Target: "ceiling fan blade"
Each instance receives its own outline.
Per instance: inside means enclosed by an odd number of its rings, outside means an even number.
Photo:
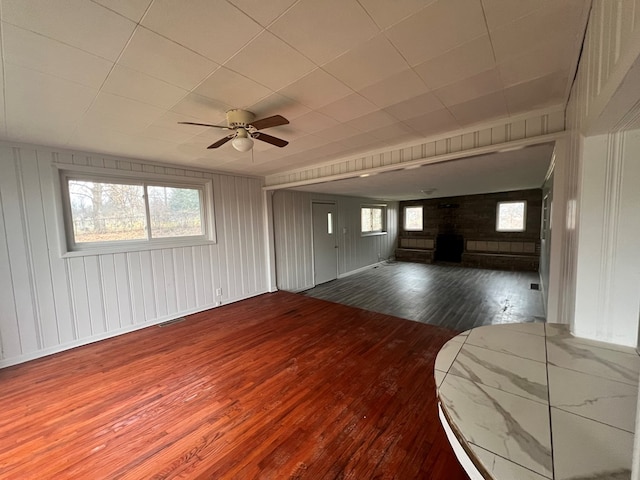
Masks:
[[[208,149],[212,149],[217,148],[223,145],[229,141],[234,137],[232,136],[228,136],[221,139],[207,147]]]
[[[254,138],[276,146],[281,147],[287,146],[289,142],[285,140],[260,132],[257,132]]]
[[[178,124],[192,125],[199,126],[211,127],[225,129],[229,129],[229,127],[225,126],[215,125],[211,124],[207,124],[191,122],[178,122]]]
[[[251,122],[252,126],[257,130],[279,126],[289,124],[288,120],[280,115],[271,116]]]

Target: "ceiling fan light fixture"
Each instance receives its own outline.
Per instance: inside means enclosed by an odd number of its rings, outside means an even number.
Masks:
[[[252,138],[248,135],[247,131],[243,128],[239,128],[236,136],[232,141],[232,146],[237,150],[241,152],[246,152],[252,149],[254,142]]]

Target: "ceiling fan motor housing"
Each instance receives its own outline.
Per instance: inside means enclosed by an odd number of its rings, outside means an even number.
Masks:
[[[245,110],[239,109],[234,109],[226,112],[228,126],[231,128],[236,128],[241,127],[245,128],[250,125],[253,120],[255,120],[255,115],[251,112]]]

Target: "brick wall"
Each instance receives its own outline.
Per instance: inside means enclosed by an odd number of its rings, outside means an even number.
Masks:
[[[438,235],[461,235],[464,240],[464,248],[462,260],[463,265],[487,268],[530,270],[537,270],[539,261],[540,225],[542,202],[542,189],[533,189],[508,192],[441,198],[417,200],[400,202],[400,239],[420,238],[436,240],[436,252],[438,248],[437,241]],[[524,232],[496,232],[496,224],[497,202],[523,200],[527,201],[526,228]],[[405,232],[402,228],[404,221],[404,206],[423,205],[423,232]],[[483,251],[480,246],[493,246],[500,242],[499,252],[493,248]],[[523,245],[529,246],[533,243],[535,247],[533,253],[529,247],[524,252]]]

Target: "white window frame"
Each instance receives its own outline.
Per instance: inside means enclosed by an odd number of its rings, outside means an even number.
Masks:
[[[497,202],[496,211],[496,232],[522,232],[526,231],[527,221],[527,200],[515,200],[513,201],[501,201]],[[500,206],[504,204],[523,204],[523,224],[522,228],[518,229],[503,229],[499,228],[500,218]]]
[[[359,219],[360,223],[360,230],[361,236],[387,235],[387,204],[362,204],[359,211],[360,215]],[[381,220],[382,218],[382,226],[381,230],[367,231],[368,232],[363,231],[362,218],[362,210],[366,208],[369,209],[380,209],[382,213]]]
[[[183,177],[137,172],[125,172],[118,170],[54,164],[54,181],[56,193],[56,207],[60,244],[60,253],[62,257],[68,257],[147,250],[166,248],[212,244],[216,244],[216,237],[214,217],[212,180],[207,178]],[[69,180],[74,180],[137,185],[146,187],[151,186],[197,189],[200,193],[202,235],[175,237],[151,238],[102,242],[75,242],[74,237],[68,184]],[[145,213],[147,225],[150,221],[150,212],[147,199],[145,199]],[[146,226],[149,233],[150,225]]]
[[[403,230],[410,232],[420,232],[424,231],[424,205],[406,205],[403,209]],[[412,228],[407,228],[407,219],[406,210],[409,208],[418,208],[421,210],[422,222],[421,220],[422,225],[420,229]]]

